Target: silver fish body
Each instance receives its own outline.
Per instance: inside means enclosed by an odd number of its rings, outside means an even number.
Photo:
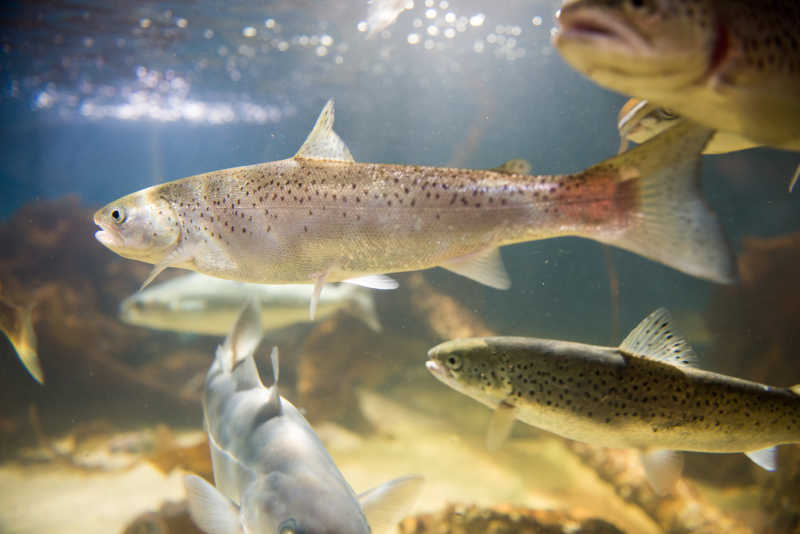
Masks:
[[[273,349],[272,363],[276,382],[270,389],[262,385],[252,356],[262,337],[257,306],[251,302],[242,312],[225,344],[218,349],[216,358],[207,375],[203,399],[203,413],[211,451],[215,487],[191,474],[184,481],[189,498],[190,513],[198,526],[209,534],[287,534],[297,532],[317,534],[369,534],[371,526],[380,530],[393,524],[413,501],[421,483],[420,477],[409,477],[393,481],[360,497],[354,493],[312,428],[298,410],[277,392],[277,351]]]
[[[312,286],[305,284],[268,285],[241,282],[210,277],[199,273],[192,273],[146,288],[124,299],[120,305],[119,315],[122,320],[131,324],[164,330],[213,335],[225,334],[230,331],[245,302],[252,298],[259,304],[262,326],[266,331],[278,329],[294,324],[308,321],[308,303],[312,294]],[[320,320],[341,311],[357,318],[375,331],[381,331],[372,293],[366,288],[349,284],[325,285],[320,295],[316,316]]]

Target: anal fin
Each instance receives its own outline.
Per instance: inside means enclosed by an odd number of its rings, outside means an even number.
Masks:
[[[494,247],[485,249],[463,256],[451,259],[441,264],[441,267],[455,273],[496,289],[504,290],[509,288],[511,283],[502,261],[498,248]]]
[[[648,481],[655,493],[661,496],[670,494],[673,490],[680,477],[683,466],[683,457],[675,451],[658,449],[644,452],[641,455],[642,462]]]

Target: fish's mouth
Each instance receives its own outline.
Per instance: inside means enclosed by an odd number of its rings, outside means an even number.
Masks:
[[[648,41],[626,21],[615,15],[604,10],[574,4],[563,7],[556,15],[559,26],[553,38],[554,45],[559,48],[571,44],[595,47],[600,46],[613,48],[630,52],[644,52],[649,50],[650,46]]]
[[[446,380],[452,378],[451,374],[447,368],[439,363],[437,360],[433,359],[429,352],[430,359],[425,362],[425,365],[429,372],[435,377],[440,380]]]

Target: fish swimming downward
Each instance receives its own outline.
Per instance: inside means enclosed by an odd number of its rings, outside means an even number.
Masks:
[[[124,299],[120,305],[119,315],[122,320],[131,324],[164,330],[213,335],[225,334],[230,331],[245,302],[251,299],[259,303],[262,326],[265,330],[274,330],[294,324],[308,321],[308,305],[313,289],[309,284],[270,285],[249,283],[210,277],[199,273],[191,273],[146,288]],[[349,284],[325,285],[320,295],[316,314],[319,319],[331,316],[339,311],[352,315],[377,332],[382,330],[376,311],[372,292],[363,287]]]
[[[536,338],[496,337],[453,340],[441,344],[428,351],[427,369],[438,379],[454,389],[494,409],[487,440],[490,449],[496,448],[508,437],[515,419],[567,438],[600,446],[641,449],[649,481],[658,493],[667,493],[680,475],[680,458],[668,451],[743,452],[764,469],[776,469],[775,445],[800,442],[800,385],[790,388],[774,387],[694,368],[691,364],[695,356],[688,343],[671,329],[669,312],[660,308],[648,316],[628,335],[618,348]]]
[[[94,221],[102,229],[94,235],[104,245],[121,256],[156,264],[145,285],[167,267],[179,267],[221,278],[260,283],[314,283],[311,317],[324,282],[345,281],[377,288],[393,288],[398,284],[382,274],[440,266],[495,288],[508,288],[510,284],[497,249],[502,245],[560,236],[582,236],[615,245],[685,272],[717,282],[730,282],[735,278],[732,258],[718,221],[700,195],[697,162],[711,131],[688,124],[672,128],[645,144],[573,175],[537,176],[504,172],[354,162],[346,145],[333,130],[334,102],[329,100],[305,143],[293,158],[203,174],[147,188],[110,203],[95,214]]]
[[[627,147],[629,140],[639,144],[643,143],[670,127],[674,126],[683,118],[670,110],[650,103],[645,100],[631,98],[623,105],[618,114],[618,129],[621,142],[619,152],[623,152]],[[704,149],[703,154],[718,154],[754,148],[761,145],[736,134],[728,132],[716,131]],[[790,193],[800,178],[800,165],[798,165],[789,183]]]
[[[559,27],[553,38],[554,44],[568,63],[600,85],[653,103],[715,130],[736,134],[754,143],[800,151],[800,33],[800,3],[795,0],[754,1],[750,0],[574,0],[564,5],[558,15]]]
[[[203,412],[211,453],[215,487],[196,475],[185,475],[184,480],[191,518],[206,534],[382,534],[388,534],[414,503],[422,482],[422,477],[413,476],[396,479],[357,497],[346,481],[312,428],[296,408],[278,393],[278,349],[272,350],[272,364],[275,383],[268,389],[262,385],[252,356],[261,341],[261,322],[257,305],[251,301],[243,310],[224,344],[218,348],[215,360],[207,374],[203,399]]]

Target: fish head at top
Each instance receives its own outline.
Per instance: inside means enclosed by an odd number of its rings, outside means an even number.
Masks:
[[[702,79],[720,58],[718,49],[725,44],[718,37],[719,30],[713,7],[709,1],[685,0],[575,0],[564,5],[558,13],[558,31],[554,34],[553,43],[569,64],[601,85],[630,95],[643,96],[672,92]]]
[[[325,481],[311,470],[298,466],[299,471],[290,475],[279,471],[274,471],[254,481],[242,496],[240,518],[244,534],[370,534],[370,528],[359,503],[350,489],[329,481]]]
[[[503,369],[505,354],[492,343],[491,338],[470,338],[447,341],[429,349],[426,367],[434,377],[457,391],[490,405],[498,398],[504,398],[509,392],[510,384],[506,379]]]
[[[95,233],[95,238],[102,244],[122,257],[152,263],[159,263],[178,245],[181,235],[181,228],[179,220],[169,202],[165,199],[151,193],[151,188],[125,196],[103,207],[94,214],[94,222],[102,229]]]

